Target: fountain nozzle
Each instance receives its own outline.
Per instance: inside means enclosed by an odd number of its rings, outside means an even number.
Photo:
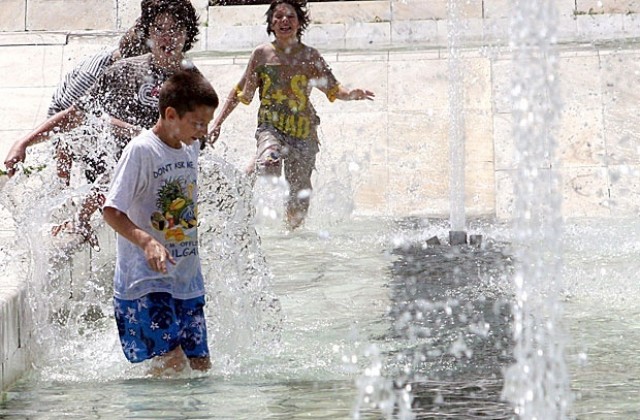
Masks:
[[[449,231],[449,245],[452,246],[464,245],[468,244],[480,248],[482,244],[482,235],[475,234],[467,236],[467,231]]]

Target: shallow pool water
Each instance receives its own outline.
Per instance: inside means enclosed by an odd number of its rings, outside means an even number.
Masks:
[[[483,234],[482,249],[424,245],[433,235],[445,242],[449,222],[442,220],[360,218],[329,223],[312,219],[302,230],[287,233],[277,221],[258,226],[263,256],[271,276],[268,294],[280,304],[277,318],[270,315],[266,321],[234,307],[239,301],[210,297],[208,311],[211,326],[225,342],[210,339],[215,368],[208,374],[165,379],[146,378],[144,367],[128,365],[119,349],[111,314],[101,317],[73,336],[72,351],[56,353],[7,392],[0,408],[0,418],[13,419],[106,418],[244,419],[345,418],[514,418],[511,408],[500,399],[503,370],[513,362],[510,319],[512,258],[509,248],[510,226],[478,219],[470,222],[469,233]],[[636,282],[638,245],[633,238],[639,227],[628,221],[612,221],[606,225],[592,220],[566,223],[564,234],[564,321],[569,332],[567,356],[574,394],[573,411],[578,419],[631,419],[640,408],[638,348],[640,312],[636,308],[640,287]],[[222,286],[209,283],[215,291]],[[250,337],[261,335],[256,343]]]

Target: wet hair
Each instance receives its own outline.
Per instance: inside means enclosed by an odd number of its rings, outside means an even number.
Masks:
[[[139,17],[135,24],[130,28],[127,31],[121,38],[119,42],[119,50],[121,58],[127,58],[142,55],[151,51],[144,36],[144,32]]]
[[[192,69],[179,70],[163,83],[159,95],[159,108],[161,117],[164,118],[167,107],[175,108],[179,116],[182,117],[188,112],[194,111],[198,106],[206,106],[217,108],[219,104],[219,99],[214,89],[208,80],[197,70],[192,68]]]
[[[275,10],[278,5],[285,4],[290,5],[295,10],[299,23],[297,34],[299,40],[310,23],[309,11],[306,8],[306,2],[303,3],[295,0],[273,0],[271,3],[269,8],[266,13],[267,33],[270,35],[274,33],[271,27],[271,23],[274,15]]]
[[[148,40],[150,31],[159,16],[166,14],[170,15],[174,20],[177,26],[186,30],[186,40],[184,45],[183,52],[189,51],[197,39],[199,33],[198,22],[199,18],[194,7],[189,0],[143,0],[141,3],[141,14],[140,23],[142,28],[144,40]]]

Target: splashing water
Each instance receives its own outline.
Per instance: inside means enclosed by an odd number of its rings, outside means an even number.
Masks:
[[[448,8],[448,38],[449,58],[448,62],[449,76],[449,124],[450,188],[450,222],[452,231],[464,231],[466,223],[465,206],[465,173],[465,138],[464,133],[465,125],[463,104],[464,96],[463,87],[464,83],[460,60],[460,41],[462,26],[460,12],[460,5],[458,0],[449,0],[447,4]]]
[[[514,52],[513,82],[512,86],[513,126],[516,148],[517,171],[515,185],[514,245],[516,249],[517,271],[515,276],[516,304],[514,309],[515,363],[506,374],[503,395],[514,404],[517,414],[523,419],[566,419],[570,406],[567,371],[564,359],[564,333],[561,322],[562,308],[558,299],[562,291],[560,249],[561,226],[559,181],[555,169],[554,155],[557,145],[552,133],[560,108],[556,77],[557,54],[554,48],[557,16],[553,1],[532,2],[519,0],[513,6],[511,47]]]
[[[99,211],[93,216],[92,224],[100,239],[101,251],[97,253],[81,243],[73,234],[61,233],[54,237],[50,234],[52,226],[67,219],[72,220],[82,200],[93,187],[82,177],[72,177],[71,187],[62,188],[51,159],[53,145],[34,151],[31,158],[46,162],[46,168],[41,172],[27,176],[19,173],[7,183],[0,194],[0,201],[7,209],[12,209],[17,231],[14,254],[30,261],[26,272],[28,315],[33,326],[33,334],[29,349],[38,375],[49,380],[98,381],[146,376],[146,366],[123,363],[111,304],[113,271],[115,264],[115,233],[103,223]],[[215,345],[210,345],[213,360],[224,367],[221,371],[231,371],[250,356],[270,351],[277,352],[282,320],[279,300],[270,292],[271,276],[254,226],[251,187],[245,176],[230,165],[204,151],[200,161],[199,227],[200,251],[207,291],[210,336],[215,339]],[[93,135],[96,155],[104,153],[112,157],[114,145],[100,121],[92,121],[89,125],[67,135],[66,140],[73,148]],[[81,162],[75,162],[76,173],[83,170]],[[114,160],[106,163],[111,167],[115,165]]]

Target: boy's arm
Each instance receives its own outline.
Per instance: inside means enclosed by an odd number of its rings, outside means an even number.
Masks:
[[[244,74],[236,86],[230,92],[217,117],[215,118],[213,126],[209,134],[210,143],[215,143],[219,137],[220,133],[221,125],[237,106],[239,102],[246,104],[250,103],[258,86],[258,79],[255,70],[259,60],[259,49],[256,49],[252,54]]]
[[[334,91],[334,98],[347,101],[352,100],[372,100],[376,96],[372,91],[361,89],[352,89],[350,90],[339,84]]]
[[[240,101],[238,97],[238,91],[242,92],[241,91],[240,87],[244,80],[241,80],[236,87],[231,90],[226,99],[224,103],[220,112],[214,121],[213,127],[209,133],[208,139],[211,144],[215,143],[218,139],[220,134],[221,129],[221,125],[237,106]]]
[[[162,273],[167,273],[167,260],[175,265],[175,261],[171,256],[167,249],[151,235],[133,223],[127,215],[113,207],[104,207],[103,212],[104,220],[119,234],[134,244],[140,247],[144,252],[147,262],[152,270]]]
[[[373,100],[375,94],[371,91],[363,89],[347,89],[339,83],[333,74],[331,68],[319,52],[315,49],[310,48],[311,52],[313,65],[313,71],[317,72],[313,77],[323,82],[316,85],[328,98],[332,102],[338,99],[347,101],[352,100]]]
[[[28,134],[14,143],[6,157],[4,163],[10,177],[15,173],[15,165],[19,162],[23,162],[26,157],[26,149],[35,144],[41,142],[50,138],[52,134],[62,132],[67,132],[78,126],[84,121],[85,117],[83,112],[73,105],[65,110],[59,112],[48,119]]]

